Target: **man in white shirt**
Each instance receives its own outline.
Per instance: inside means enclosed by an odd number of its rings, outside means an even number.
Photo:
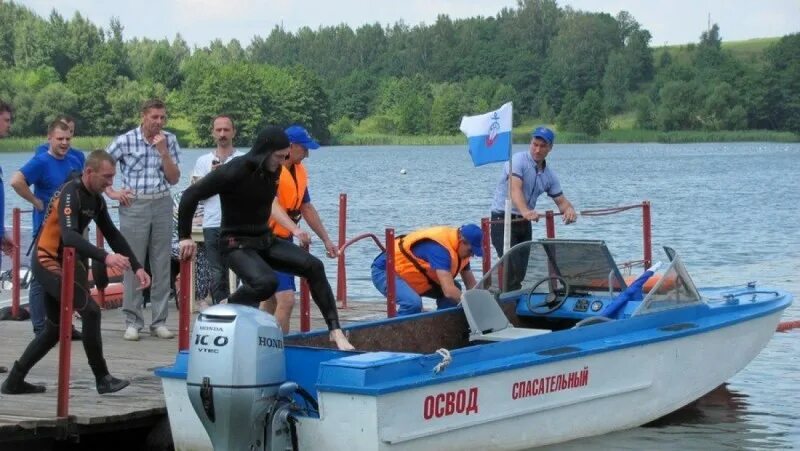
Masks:
[[[211,274],[211,293],[212,301],[215,305],[229,296],[229,290],[227,278],[228,269],[221,257],[218,243],[220,230],[221,210],[219,195],[215,195],[201,202],[204,210],[203,221],[203,229],[204,241]],[[213,119],[211,129],[213,138],[218,146],[212,152],[202,156],[196,161],[192,175],[192,184],[220,166],[244,154],[233,147],[233,141],[236,135],[236,129],[230,116],[220,115]],[[202,300],[200,304],[201,309],[208,305]]]

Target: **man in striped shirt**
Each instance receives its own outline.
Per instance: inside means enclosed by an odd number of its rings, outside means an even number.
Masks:
[[[107,150],[117,162],[122,181],[122,190],[107,188],[106,193],[111,199],[119,201],[120,230],[129,243],[137,259],[143,262],[148,255],[153,276],[151,294],[152,319],[150,326],[151,335],[161,338],[173,338],[174,334],[165,326],[168,310],[170,263],[170,249],[172,230],[172,201],[169,187],[178,183],[180,177],[179,162],[180,149],[175,135],[163,130],[167,115],[166,106],[160,99],[146,101],[141,109],[142,121],[139,127],[117,137]],[[139,341],[139,332],[145,326],[142,310],[143,298],[132,272],[128,270],[124,276],[123,312],[126,323],[124,340]]]

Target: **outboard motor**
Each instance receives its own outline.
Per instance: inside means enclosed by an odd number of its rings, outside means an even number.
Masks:
[[[191,344],[187,378],[188,395],[197,414],[207,431],[215,450],[259,450],[268,448],[266,433],[268,420],[266,416],[274,410],[280,385],[285,381],[286,374],[282,332],[273,316],[254,308],[235,304],[224,304],[210,307],[200,314],[194,326]]]

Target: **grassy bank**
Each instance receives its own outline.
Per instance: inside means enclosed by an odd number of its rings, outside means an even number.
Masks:
[[[47,140],[43,137],[31,137],[27,138],[8,138],[0,140],[0,152],[27,152],[31,151]],[[72,140],[72,147],[88,151],[101,148],[104,149],[111,143],[113,137],[99,136],[97,137],[77,137]]]
[[[606,130],[595,138],[582,133],[568,132],[557,132],[556,142],[560,144],[589,143],[644,143],[648,142],[667,143],[722,142],[800,142],[800,135],[794,133],[760,130],[710,132],[706,131],[684,131],[664,132],[647,130],[625,129]],[[349,134],[332,137],[332,145],[465,145],[467,140],[463,135],[443,136],[404,136],[380,134]],[[530,139],[530,127],[521,132],[518,127],[514,128],[514,143],[519,144],[528,143]]]

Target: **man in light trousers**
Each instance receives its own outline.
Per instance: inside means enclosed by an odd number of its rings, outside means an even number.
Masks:
[[[118,191],[110,188],[105,191],[107,195],[120,203],[120,229],[139,261],[149,258],[152,276],[151,301],[152,318],[150,325],[151,335],[167,339],[175,336],[166,326],[170,288],[170,256],[173,221],[170,187],[178,182],[180,177],[179,162],[180,149],[175,135],[162,130],[166,120],[166,106],[162,101],[155,99],[146,101],[141,109],[142,117],[141,126],[117,137],[107,150],[117,162],[122,178],[122,189]],[[124,277],[123,313],[125,317],[126,328],[123,338],[132,341],[138,341],[140,331],[145,325],[142,308],[143,298],[132,272],[127,270]]]

